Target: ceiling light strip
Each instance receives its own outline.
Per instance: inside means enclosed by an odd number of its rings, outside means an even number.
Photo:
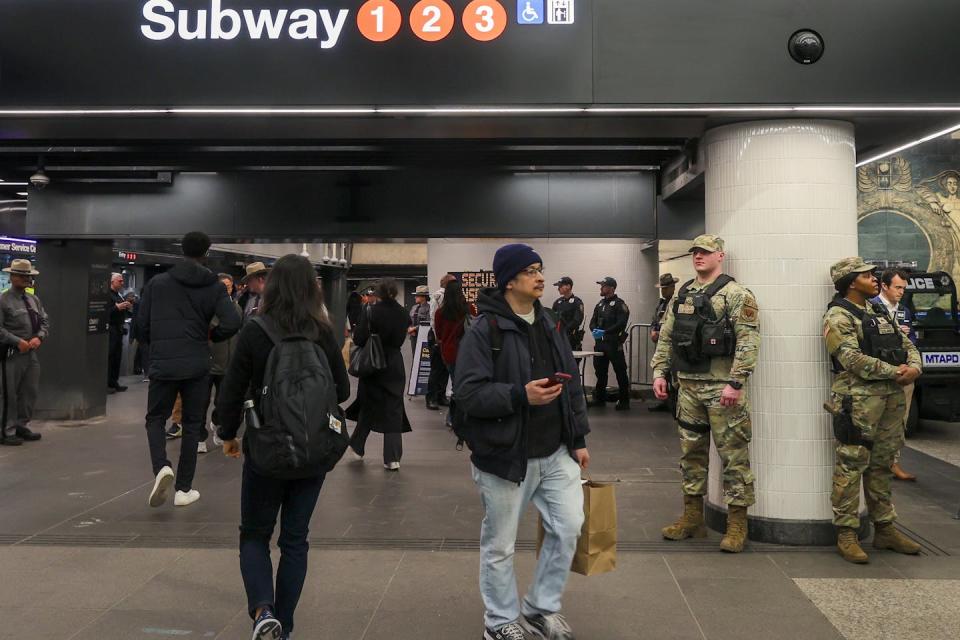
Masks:
[[[960,122],[952,127],[935,132],[921,138],[870,157],[857,163],[858,168],[874,162],[888,157],[892,155],[947,135],[960,130]]]

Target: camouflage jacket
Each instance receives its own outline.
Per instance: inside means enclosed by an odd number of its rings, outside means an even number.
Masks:
[[[717,318],[726,314],[734,327],[736,338],[736,350],[732,357],[712,358],[710,371],[705,373],[678,372],[677,376],[681,379],[723,382],[733,379],[743,382],[755,370],[760,346],[759,313],[755,297],[748,289],[734,281],[730,283],[710,299]],[[668,304],[663,318],[656,350],[651,362],[655,377],[668,377],[673,349],[671,337],[674,323],[674,297]],[[706,289],[713,281],[701,284],[693,282],[687,293],[692,294]]]
[[[823,332],[828,354],[839,361],[844,370],[835,374],[831,388],[834,394],[864,396],[885,395],[902,392],[902,388],[894,382],[897,367],[865,354],[861,351],[860,342],[863,336],[861,321],[851,313],[841,307],[835,306],[828,309],[823,318],[824,327]],[[919,352],[906,335],[900,333],[904,347],[908,355],[907,365],[922,371],[922,362]],[[864,309],[867,315],[876,315],[868,304]]]

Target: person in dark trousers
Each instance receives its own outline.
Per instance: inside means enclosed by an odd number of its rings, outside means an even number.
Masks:
[[[663,319],[669,303],[672,299],[676,291],[676,284],[680,281],[669,272],[661,275],[656,286],[660,292],[660,297],[651,321],[649,336],[654,345],[658,342]],[[650,412],[663,411],[672,411],[676,407],[678,387],[672,374],[667,380],[669,398],[647,408]]]
[[[123,275],[114,272],[111,276],[110,287],[112,305],[110,309],[108,324],[109,345],[108,360],[108,393],[121,392],[128,390],[126,386],[120,385],[119,380],[122,359],[123,343],[123,334],[127,313],[133,308],[133,303],[127,300],[120,292],[124,284]]]
[[[601,300],[595,307],[590,325],[595,344],[595,350],[603,355],[594,357],[596,381],[592,406],[605,406],[609,365],[613,365],[619,388],[619,397],[616,407],[617,411],[630,409],[630,385],[623,345],[626,338],[630,312],[626,303],[616,295],[617,281],[609,276],[596,283],[601,285]]]
[[[213,435],[215,445],[221,445],[222,443],[216,434],[220,424],[218,408],[218,396],[227,370],[236,348],[236,343],[239,338],[237,334],[223,341],[210,343],[211,359],[209,382],[209,395],[213,405],[213,409],[210,420],[210,430]],[[234,278],[228,273],[219,273],[218,278],[225,287],[232,302],[232,296],[234,285]],[[207,453],[206,438],[198,444],[198,453]],[[219,319],[215,317],[211,323],[211,330],[219,325]],[[235,307],[238,314],[242,313],[241,308],[234,302]]]
[[[539,304],[544,290],[541,257],[529,245],[513,244],[499,248],[492,263],[499,289],[484,290],[477,299],[481,316],[472,323],[460,345],[453,387],[471,451],[472,475],[480,491],[485,511],[481,529],[480,589],[485,608],[483,640],[524,640],[526,629],[547,640],[573,640],[573,631],[560,613],[562,597],[584,518],[580,471],[588,466],[590,458],[585,440],[589,427],[578,367],[566,337],[558,330],[555,319]],[[542,517],[545,535],[531,587],[521,603],[512,560],[520,521],[531,500]],[[568,374],[566,384],[553,379],[556,372]]]
[[[132,363],[132,375],[143,375],[143,361],[138,333],[139,300],[134,290],[129,290],[126,295],[126,299],[132,303],[130,314],[130,319],[128,340],[129,348],[133,354]]]
[[[437,311],[442,304],[446,285],[451,281],[457,279],[451,274],[447,273],[440,280],[440,289],[431,294],[430,305],[431,332],[428,343],[431,349],[430,368],[426,398],[426,408],[432,410],[439,410],[439,406],[449,406],[446,392],[450,376],[448,371],[443,361],[442,353],[436,342],[435,327],[433,323]]]
[[[417,337],[420,325],[431,325],[429,297],[429,287],[425,286],[418,286],[414,295],[415,303],[411,308],[409,313],[411,322],[408,333],[413,354],[416,351]]]
[[[301,479],[279,479],[266,475],[251,462],[249,438],[243,441],[244,457],[241,496],[240,565],[247,596],[249,614],[254,622],[253,640],[289,638],[294,626],[294,615],[307,573],[309,524],[325,477],[324,473]],[[350,384],[333,329],[322,313],[322,302],[313,267],[306,258],[292,254],[279,258],[266,281],[260,313],[284,335],[299,334],[314,339],[326,356],[336,388],[337,402],[342,403],[350,396]],[[274,344],[260,325],[248,321],[241,332],[218,399],[218,411],[222,423],[218,432],[226,456],[239,458],[242,450],[237,436],[243,417],[243,403],[250,394],[257,399],[261,394],[251,392],[262,388],[268,359]],[[275,582],[269,544],[280,514],[279,546],[281,554]]]
[[[552,285],[558,288],[559,298],[555,300],[552,306],[553,312],[560,321],[574,351],[581,351],[584,332],[582,327],[585,316],[583,300],[573,294],[573,279],[566,275]]]
[[[50,327],[47,314],[39,298],[27,289],[33,286],[33,277],[39,274],[27,259],[15,259],[3,271],[9,274],[11,287],[0,295],[0,350],[0,366],[3,385],[0,389],[3,415],[0,424],[0,445],[17,446],[42,439],[40,434],[28,428],[39,392],[40,374],[40,364],[37,353],[48,336]]]
[[[452,280],[445,285],[443,301],[435,315],[434,322],[436,341],[442,355],[443,363],[452,378],[454,374],[459,346],[464,334],[470,318],[477,315],[476,307],[466,301],[460,281]]]
[[[150,507],[157,507],[163,504],[174,481],[174,473],[166,454],[165,423],[171,415],[177,394],[181,394],[183,410],[183,435],[175,484],[175,506],[184,506],[197,501],[201,495],[192,487],[199,441],[206,440],[205,417],[209,391],[210,350],[208,340],[218,342],[233,336],[241,327],[241,319],[223,284],[203,264],[211,243],[209,237],[201,232],[189,232],[182,239],[182,249],[186,259],[165,273],[156,276],[146,285],[141,303],[139,333],[150,348],[148,405],[146,425],[155,482],[149,498]],[[211,329],[210,324],[214,317],[219,318],[219,325]]]
[[[376,287],[377,304],[366,306],[353,336],[355,345],[362,348],[373,333],[379,335],[387,362],[386,368],[359,380],[356,400],[346,412],[346,417],[357,422],[357,426],[352,435],[350,446],[354,453],[361,458],[365,455],[365,444],[370,432],[375,431],[383,434],[383,465],[389,471],[399,471],[402,454],[402,433],[412,431],[404,406],[405,370],[401,350],[405,342],[410,321],[407,311],[395,300],[399,290],[395,282],[385,281]]]

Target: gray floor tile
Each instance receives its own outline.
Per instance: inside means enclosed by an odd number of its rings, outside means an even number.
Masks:
[[[241,614],[237,609],[211,610],[195,610],[186,608],[160,611],[152,610],[113,610],[107,612],[70,639],[73,640],[158,640],[158,638],[176,638],[180,637],[212,639],[217,637],[235,617]]]
[[[902,576],[896,569],[887,564],[876,554],[872,554],[872,549],[865,549],[872,561],[865,565],[855,565],[846,561],[837,553],[778,553],[770,554],[766,557],[774,563],[790,578],[897,578]]]

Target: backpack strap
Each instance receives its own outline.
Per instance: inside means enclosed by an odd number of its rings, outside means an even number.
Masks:
[[[695,280],[691,279],[682,285],[679,291],[676,296],[678,300],[682,299],[687,293],[690,287],[694,284]]]
[[[554,328],[557,333],[563,333],[562,328],[562,323],[557,314],[553,310],[548,308],[544,306],[541,306],[542,312],[547,318],[550,323]]]
[[[492,356],[494,364],[495,365],[502,351],[503,341],[502,331],[499,326],[495,314],[490,314],[486,316],[490,332],[490,339]]]
[[[711,297],[715,295],[726,286],[730,283],[736,280],[727,274],[722,274],[704,291],[704,295]]]
[[[828,304],[828,308],[838,307],[842,308],[852,314],[859,320],[863,322],[865,314],[865,311],[845,298],[843,297],[837,296]]]
[[[282,340],[279,335],[272,326],[272,322],[268,322],[264,316],[258,315],[250,316],[249,320],[259,326],[275,345],[279,344]]]

